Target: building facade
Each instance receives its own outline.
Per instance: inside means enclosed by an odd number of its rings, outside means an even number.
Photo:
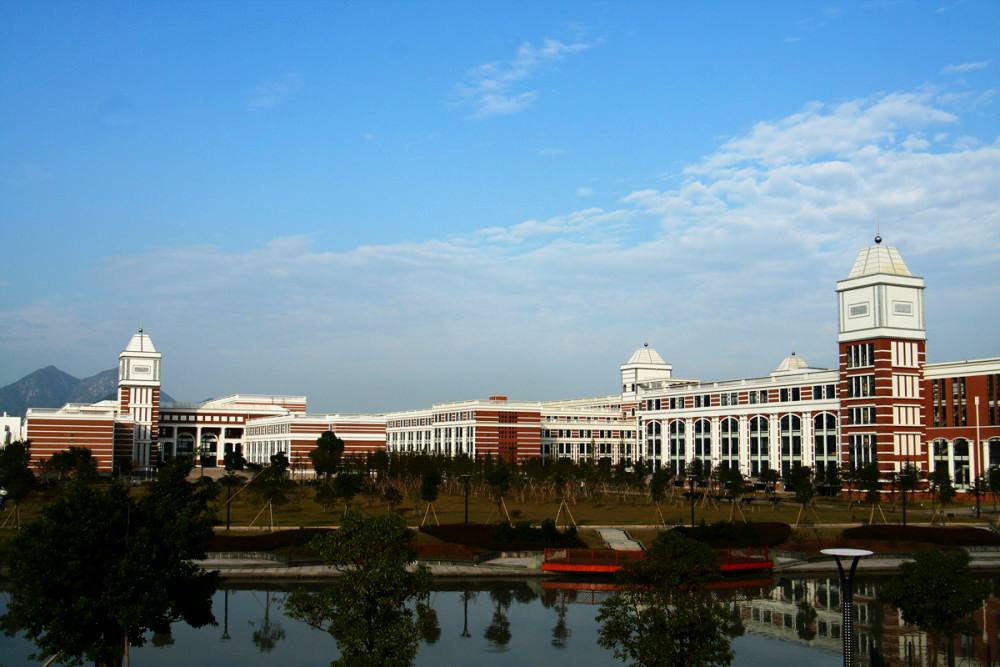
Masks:
[[[295,467],[308,468],[308,454],[322,432],[332,431],[345,441],[345,453],[353,456],[375,451],[500,458],[520,462],[535,457],[630,463],[638,460],[679,473],[696,458],[712,468],[736,468],[754,479],[770,468],[786,475],[796,464],[812,468],[821,475],[832,466],[876,464],[885,477],[910,463],[925,471],[946,467],[959,489],[1000,463],[1000,358],[928,364],[923,278],[913,275],[897,250],[876,242],[860,251],[846,278],[837,282],[838,364],[834,369],[815,368],[793,351],[768,376],[712,381],[674,377],[673,367],[646,343],[618,368],[621,392],[602,397],[546,401],[515,401],[503,396],[441,404],[415,410],[365,415],[309,414],[305,396],[233,395],[194,404],[160,405],[160,355],[147,334],[139,330],[119,356],[119,400],[47,410],[29,409],[25,429],[36,461],[73,445],[92,447],[102,471],[110,471],[114,459],[130,458],[133,465],[152,466],[162,456],[198,456],[203,466],[221,465],[227,452],[240,451],[252,462],[263,463],[283,451]]]

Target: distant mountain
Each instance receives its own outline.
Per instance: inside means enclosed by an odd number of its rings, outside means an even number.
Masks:
[[[33,372],[17,381],[0,389],[0,413],[5,411],[11,415],[24,416],[28,407],[47,408],[58,408],[69,402],[90,403],[108,399],[114,399],[117,395],[118,370],[115,368],[103,371],[87,378],[79,379],[51,365]],[[170,403],[174,400],[161,390],[161,403]]]

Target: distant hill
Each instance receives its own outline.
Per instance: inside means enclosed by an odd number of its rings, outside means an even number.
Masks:
[[[103,371],[87,378],[79,379],[51,365],[28,374],[10,385],[0,388],[0,413],[5,411],[11,415],[24,416],[27,408],[58,408],[69,402],[90,403],[117,397],[118,370],[114,368]],[[161,390],[161,403],[170,403],[174,400]]]

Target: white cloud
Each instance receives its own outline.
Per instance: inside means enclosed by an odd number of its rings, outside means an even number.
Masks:
[[[984,69],[988,67],[990,63],[989,59],[984,61],[966,62],[964,63],[948,65],[943,68],[941,72],[948,73],[960,73]]]
[[[248,100],[248,106],[253,109],[263,109],[277,106],[302,90],[304,83],[300,75],[295,72],[289,72],[279,79],[266,81],[258,84]]]
[[[526,41],[520,45],[514,57],[510,61],[485,63],[471,70],[456,87],[456,105],[469,110],[472,117],[483,118],[516,113],[528,107],[538,99],[539,93],[533,90],[518,90],[518,86],[528,80],[544,66],[562,60],[569,55],[588,50],[594,47],[597,43],[579,40],[567,43],[547,37],[538,47]]]
[[[362,134],[362,139],[363,139],[370,142],[374,141],[378,138],[377,137],[374,133],[368,132],[366,132]]]
[[[593,188],[585,186],[577,187],[575,192],[577,197],[584,198],[591,197],[594,193]]]
[[[155,312],[147,324],[159,346],[169,353],[170,393],[184,399],[232,391],[305,392],[316,409],[361,410],[393,409],[501,392],[526,399],[614,392],[617,365],[646,338],[671,362],[679,375],[712,378],[768,372],[792,348],[820,367],[836,363],[834,282],[846,274],[858,249],[869,242],[877,218],[887,243],[898,246],[912,269],[927,278],[933,360],[995,355],[1000,315],[965,285],[996,285],[1000,269],[1000,143],[995,139],[949,147],[943,128],[957,127],[959,118],[930,93],[893,93],[832,105],[813,104],[784,118],[759,123],[673,177],[673,185],[635,190],[611,210],[593,207],[444,238],[364,246],[333,252],[318,248],[310,237],[285,237],[242,252],[214,246],[170,247],[109,261],[86,313],[101,313],[101,321],[126,322],[137,312]],[[36,334],[22,327],[23,315],[3,330],[2,349]],[[83,315],[56,321],[61,330],[88,326]],[[144,270],[149,266],[181,267],[167,277]],[[976,316],[975,330],[947,327]],[[109,278],[129,274],[127,286]],[[35,317],[31,327],[48,326]]]

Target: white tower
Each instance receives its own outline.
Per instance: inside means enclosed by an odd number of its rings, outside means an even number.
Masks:
[[[159,424],[160,388],[160,372],[161,354],[157,352],[149,336],[140,328],[138,332],[132,336],[126,348],[119,354],[119,409],[121,414],[131,416],[135,421],[132,449],[132,460],[142,466],[156,465],[156,446]]]
[[[886,476],[908,463],[919,465],[923,458],[921,424],[923,369],[925,363],[924,280],[912,274],[896,248],[881,245],[881,236],[875,236],[875,244],[861,250],[848,277],[837,282],[839,314],[839,351],[842,460],[857,467],[875,462]]]
[[[644,343],[643,347],[637,349],[626,363],[620,366],[622,389],[622,398],[623,402],[635,401],[638,392],[637,384],[641,382],[670,379],[672,375],[672,365],[666,363],[654,348],[649,347],[648,343]]]

